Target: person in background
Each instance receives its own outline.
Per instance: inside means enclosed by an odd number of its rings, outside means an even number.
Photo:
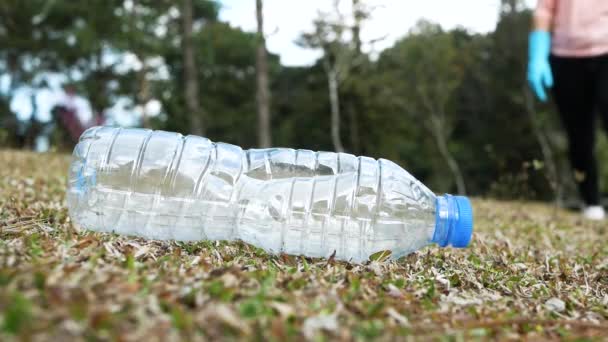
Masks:
[[[99,125],[103,124],[103,116],[97,113],[92,113],[85,100],[77,95],[75,87],[71,85],[65,85],[63,93],[52,110],[54,120],[68,136],[64,136],[62,140],[70,147],[77,142],[80,136],[86,129],[95,125]]]
[[[534,14],[533,29],[529,37],[528,82],[536,95],[542,102],[547,100],[546,88],[553,88],[553,96],[569,141],[569,158],[574,171],[574,176],[585,205],[583,209],[584,217],[594,220],[603,220],[606,215],[601,205],[598,181],[598,168],[595,156],[596,115],[600,114],[604,127],[608,132],[608,0],[539,0]]]

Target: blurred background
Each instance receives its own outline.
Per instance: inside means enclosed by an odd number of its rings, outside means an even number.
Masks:
[[[87,0],[0,0],[0,147],[69,152],[84,128],[101,124],[160,129],[200,135],[247,148],[273,146],[340,151],[396,161],[435,191],[504,198],[546,200],[568,205],[577,200],[566,156],[566,141],[553,107],[535,101],[526,84],[527,39],[535,0],[476,0],[460,1],[334,0],[294,1],[272,0]],[[601,163],[608,161],[608,144],[602,135],[597,152]]]

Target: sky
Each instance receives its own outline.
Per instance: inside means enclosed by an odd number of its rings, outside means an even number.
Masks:
[[[498,17],[500,0],[364,0],[366,4],[373,8],[372,17],[362,29],[362,41],[370,41],[385,37],[372,47],[366,46],[368,52],[376,53],[390,46],[398,39],[404,36],[417,21],[423,18],[438,23],[446,30],[460,26],[475,32],[486,32],[494,30]],[[320,56],[320,52],[301,48],[293,42],[304,32],[312,30],[312,20],[316,17],[319,10],[327,12],[332,10],[333,0],[264,0],[264,17],[268,51],[280,55],[282,64],[290,66],[310,65]],[[247,31],[256,31],[255,0],[222,0],[221,19]],[[342,0],[341,12],[348,14],[350,0]],[[534,6],[537,0],[525,0],[528,6]]]
[[[486,32],[494,30],[498,17],[500,0],[361,0],[373,9],[371,18],[362,28],[362,41],[366,42],[378,40],[373,46],[365,44],[364,49],[373,55],[390,46],[398,39],[404,36],[418,20],[425,19],[438,23],[445,29],[463,27],[473,32]],[[320,55],[320,51],[301,48],[295,42],[302,33],[312,29],[312,23],[319,11],[331,12],[334,0],[264,0],[264,16],[268,50],[280,56],[283,65],[292,66],[312,65]],[[220,19],[246,31],[256,31],[255,0],[220,0],[221,5]],[[36,91],[34,100],[38,108],[38,119],[44,122],[50,120],[50,109],[65,97],[61,88],[62,76],[50,78],[58,82],[50,88]],[[128,126],[137,124],[138,118],[134,114],[142,108],[132,109],[128,99],[119,99],[114,106],[106,111],[113,119],[116,124]],[[28,120],[32,112],[32,88],[22,87],[16,91],[10,105],[20,119]],[[86,99],[78,97],[75,104],[83,121],[92,117],[90,105]],[[152,100],[147,112],[153,115],[161,112],[160,101]],[[350,0],[342,0],[340,9],[345,15],[349,13]],[[6,75],[0,75],[0,92],[7,83]],[[534,6],[537,0],[525,0],[528,6]]]

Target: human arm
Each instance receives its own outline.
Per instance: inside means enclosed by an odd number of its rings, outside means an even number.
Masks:
[[[529,36],[529,50],[527,78],[531,88],[539,99],[544,102],[547,98],[546,92],[545,88],[551,88],[553,84],[553,78],[549,59],[551,47],[551,33],[552,25],[555,9],[555,4],[556,0],[539,0],[533,19],[533,29]]]

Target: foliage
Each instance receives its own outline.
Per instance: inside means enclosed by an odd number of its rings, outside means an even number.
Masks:
[[[405,114],[408,120],[417,124],[419,131],[430,136],[437,149],[439,155],[443,158],[457,185],[458,192],[464,194],[466,190],[462,172],[448,145],[454,127],[455,115],[450,115],[448,106],[463,78],[463,58],[467,54],[462,54],[456,45],[456,35],[442,32],[441,26],[424,21],[420,21],[411,31],[408,36],[383,53],[378,61],[379,69],[386,73],[382,80],[387,85],[384,91],[384,97],[393,103],[395,110]]]
[[[322,14],[315,21],[315,31],[303,34],[301,44],[324,51],[323,56],[310,67],[288,67],[281,65],[278,56],[269,54],[270,106],[273,145],[318,150],[332,150],[340,144],[347,152],[394,160],[437,192],[464,192],[465,182],[467,193],[512,198],[552,199],[573,197],[564,139],[554,108],[534,103],[526,94],[525,71],[530,12],[520,0],[503,0],[496,29],[490,33],[474,34],[462,29],[445,30],[431,22],[422,22],[377,57],[363,49],[360,35],[373,11],[366,1],[354,0],[352,18],[339,12]],[[63,75],[100,112],[124,98],[145,127],[191,133],[196,117],[187,108],[182,47],[181,7],[173,1],[129,0],[100,1],[37,0],[27,1],[7,0],[0,3],[0,73],[11,75],[11,91],[25,84],[40,88],[47,86],[44,75],[50,72]],[[193,34],[198,100],[205,116],[206,135],[214,140],[255,148],[256,102],[256,33],[245,32],[219,20],[221,1],[193,0]],[[7,107],[12,94],[0,94],[0,143],[7,146],[26,140],[15,135],[22,130]],[[162,113],[155,117],[146,116],[146,105],[152,98],[162,102]],[[601,144],[599,154],[602,161],[607,161],[606,144]],[[336,76],[332,95],[328,74]],[[269,8],[265,16],[274,15]]]

